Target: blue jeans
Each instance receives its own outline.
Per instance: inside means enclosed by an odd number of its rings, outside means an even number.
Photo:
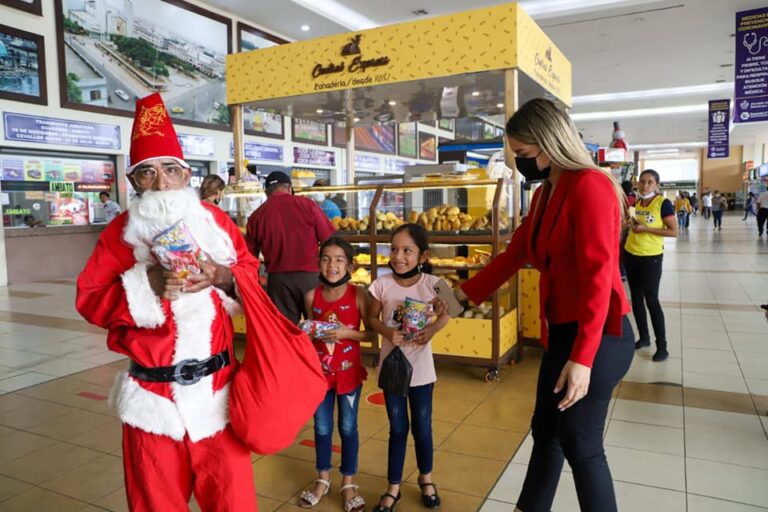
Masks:
[[[325,398],[318,408],[314,416],[314,425],[316,456],[316,470],[321,471],[330,471],[332,467],[331,459],[334,422],[334,402],[338,401],[339,413],[338,424],[342,447],[342,459],[340,471],[345,476],[351,476],[356,474],[357,468],[359,445],[358,424],[358,411],[362,386],[360,386],[355,390],[345,395],[337,395],[335,389],[328,390]]]
[[[408,397],[385,393],[385,400],[388,418],[390,423],[390,433],[388,445],[388,483],[393,484],[401,484],[405,459],[407,438],[409,430],[408,403],[410,403],[411,427],[415,445],[417,464],[420,474],[427,474],[432,472],[433,465],[432,414],[432,398],[434,383],[410,388]]]

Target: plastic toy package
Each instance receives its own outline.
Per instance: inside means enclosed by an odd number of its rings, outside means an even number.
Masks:
[[[159,234],[153,240],[151,251],[158,261],[165,269],[175,272],[179,278],[184,279],[190,274],[198,274],[202,271],[199,262],[207,259],[182,219],[172,226]]]
[[[340,326],[338,324],[314,320],[305,320],[299,324],[299,328],[303,330],[311,339],[322,339],[327,332],[335,330]]]
[[[428,321],[428,312],[430,304],[410,298],[406,298],[404,307],[402,329],[406,334],[406,338],[410,339],[418,332],[426,328]]]

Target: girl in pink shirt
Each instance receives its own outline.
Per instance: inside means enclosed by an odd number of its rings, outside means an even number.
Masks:
[[[431,338],[448,323],[449,317],[446,306],[435,297],[434,287],[440,278],[424,273],[429,270],[428,257],[428,236],[424,227],[414,224],[404,224],[395,230],[392,236],[389,267],[392,273],[378,278],[371,284],[369,291],[371,298],[368,310],[370,327],[383,337],[378,367],[396,345],[400,348],[413,367],[408,397],[385,393],[385,400],[390,426],[388,469],[388,488],[372,512],[392,512],[401,498],[400,489],[409,427],[408,406],[410,402],[412,428],[420,477],[418,481],[422,491],[422,503],[428,508],[440,507],[440,499],[435,485],[432,481],[433,453],[431,420],[432,412],[432,395],[436,376],[431,347]],[[402,311],[406,298],[432,303],[434,320],[423,330],[407,338],[402,330]]]

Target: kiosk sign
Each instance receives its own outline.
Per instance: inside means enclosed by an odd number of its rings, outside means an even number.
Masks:
[[[768,7],[736,13],[735,52],[734,118],[735,123],[759,122],[768,121]]]
[[[4,112],[4,133],[5,139],[10,141],[77,146],[104,149],[121,149],[120,126],[76,121]]]
[[[723,100],[715,100],[709,101],[708,120],[708,146],[707,157],[710,159],[723,158],[729,158],[729,123],[730,101],[728,98]]]
[[[344,59],[338,62],[330,62],[326,65],[319,63],[312,68],[312,75],[313,79],[346,71],[352,74],[365,74],[369,68],[376,68],[390,64],[390,59],[387,55],[371,58],[363,58],[360,45],[362,38],[362,34],[358,34],[353,37],[341,48],[341,57],[355,56],[348,64]],[[389,74],[384,73],[380,75],[360,77],[355,75],[349,79],[315,83],[315,90],[332,89],[345,86],[370,84],[388,81]]]

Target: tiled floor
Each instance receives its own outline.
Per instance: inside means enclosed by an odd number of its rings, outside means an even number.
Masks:
[[[728,216],[720,233],[695,218],[690,232],[667,244],[662,292],[672,357],[665,363],[651,363],[649,349],[638,352],[629,373],[617,390],[606,430],[605,443],[621,511],[748,512],[768,509],[768,324],[756,305],[768,301],[768,240],[755,237],[754,218],[746,227],[737,216]],[[120,424],[105,403],[114,375],[127,362],[106,350],[103,332],[83,322],[73,308],[73,280],[58,280],[0,289],[0,509],[4,511],[126,511],[120,452]],[[524,363],[502,370],[500,382],[484,384],[481,370],[440,367],[434,408],[435,472],[445,511],[513,511],[532,444],[528,429],[540,353],[529,349]],[[314,478],[311,424],[307,426],[292,446],[278,455],[253,458],[254,475],[261,511],[297,511],[297,496]],[[360,472],[357,482],[370,507],[385,488],[387,421],[384,408],[365,399],[360,411]],[[406,459],[406,479],[399,511],[420,510],[413,452]],[[578,511],[577,497],[567,464],[553,508],[557,512]],[[339,476],[334,474],[333,491],[316,509],[323,512],[340,511]],[[363,387],[366,398],[377,392],[373,377]]]

